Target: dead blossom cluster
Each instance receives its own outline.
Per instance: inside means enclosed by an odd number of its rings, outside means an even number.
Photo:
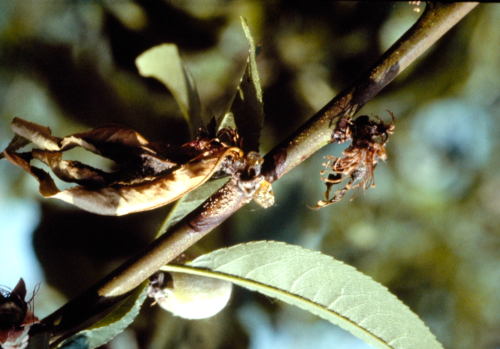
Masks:
[[[29,338],[28,332],[32,324],[39,323],[39,319],[33,314],[31,307],[33,299],[37,289],[33,293],[33,297],[29,300],[25,302],[25,297],[27,293],[26,287],[23,279],[21,278],[16,286],[13,290],[8,290],[0,286],[0,347],[5,348],[22,349],[27,347]]]
[[[374,187],[374,171],[377,165],[379,159],[384,160],[387,158],[385,147],[388,141],[389,135],[393,133],[395,126],[395,116],[389,111],[392,117],[392,122],[386,125],[379,117],[375,116],[375,120],[371,120],[368,116],[364,115],[352,120],[345,118],[340,119],[334,132],[332,137],[333,141],[340,144],[350,140],[352,145],[345,149],[340,157],[327,156],[328,162],[324,163],[325,169],[321,173],[322,175],[329,173],[328,178],[322,178],[326,183],[327,189],[325,193],[325,200],[322,200],[313,208],[318,209],[334,203],[340,201],[350,189],[357,188],[367,189],[371,186]],[[347,178],[351,178],[345,186],[345,187],[336,191],[331,199],[330,197],[331,189],[333,185],[340,183]]]

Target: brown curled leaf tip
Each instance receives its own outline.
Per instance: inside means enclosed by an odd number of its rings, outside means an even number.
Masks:
[[[374,116],[376,120],[371,120],[368,116],[364,115],[352,120],[345,118],[340,119],[332,136],[333,141],[340,143],[351,140],[351,145],[345,149],[340,157],[327,156],[328,162],[325,163],[325,170],[321,171],[322,176],[328,172],[328,178],[322,178],[325,182],[327,189],[325,193],[325,200],[321,200],[313,209],[318,209],[340,201],[348,191],[354,188],[362,188],[366,191],[370,187],[374,187],[374,171],[378,163],[379,159],[385,160],[387,157],[385,146],[388,141],[389,135],[393,133],[395,126],[395,118],[392,112],[388,111],[392,117],[392,122],[387,125],[377,116]],[[349,176],[350,179],[345,187],[336,191],[331,199],[330,194],[332,186],[340,183]]]
[[[104,215],[121,215],[153,209],[168,204],[204,183],[218,171],[224,168],[227,158],[236,159],[243,157],[242,151],[236,146],[240,144],[239,137],[235,130],[227,129],[222,130],[216,135],[209,131],[203,129],[199,138],[180,146],[161,143],[150,143],[138,133],[126,127],[115,125],[102,126],[88,132],[75,134],[62,138],[52,136],[50,129],[15,117],[12,127],[16,135],[11,143],[3,153],[7,160],[25,170],[40,182],[39,190],[43,197],[60,199],[87,211]],[[109,173],[75,161],[62,160],[63,152],[78,146],[112,160],[118,165],[119,169]],[[31,160],[37,160],[48,165],[54,174],[62,180],[80,185],[62,191],[58,189],[50,175],[43,170],[31,165]],[[39,147],[25,153],[17,153],[18,145],[32,142]],[[20,137],[26,141],[19,141]]]

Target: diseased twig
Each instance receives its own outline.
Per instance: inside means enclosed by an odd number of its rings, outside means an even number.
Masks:
[[[315,152],[331,142],[336,123],[341,117],[351,117],[386,86],[426,50],[475,7],[479,3],[428,3],[424,12],[417,22],[390,48],[369,69],[364,72],[319,111],[299,129],[265,156],[265,160],[263,172],[269,182],[273,182],[299,164]]]
[[[147,248],[115,270],[96,285],[55,312],[42,320],[43,325],[50,327],[52,335],[51,344],[56,344],[69,335],[89,326],[87,319],[93,317],[93,323],[104,317],[126,299],[131,291],[160,268],[173,259],[208,233],[244,205],[250,201],[250,197],[246,196],[238,187],[234,180],[230,180],[227,184],[211,197],[204,204],[173,226],[170,230],[151,243]]]
[[[416,24],[405,33],[372,67],[362,74],[292,135],[266,155],[263,167],[263,174],[268,182],[274,182],[314,153],[332,141],[332,134],[340,117],[351,117],[410,64],[476,6],[478,3],[452,3],[450,4],[428,4],[425,11]],[[119,304],[136,287],[144,280],[200,239],[252,199],[240,189],[232,179],[201,206],[176,224],[166,233],[159,237],[143,251],[110,274],[99,283],[46,318],[42,322],[52,333],[52,345],[103,317]]]

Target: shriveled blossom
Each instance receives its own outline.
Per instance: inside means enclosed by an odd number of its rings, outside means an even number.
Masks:
[[[0,286],[0,347],[6,349],[23,349],[27,347],[29,338],[28,333],[32,324],[39,323],[39,319],[33,314],[31,307],[36,291],[33,292],[33,297],[29,300],[25,302],[25,297],[27,293],[25,284],[22,277],[16,286],[12,291]]]
[[[395,126],[395,116],[389,111],[392,117],[392,122],[387,125],[376,115],[375,120],[371,120],[368,116],[364,115],[352,120],[345,118],[340,119],[333,134],[333,142],[342,143],[351,139],[351,145],[345,149],[340,157],[327,156],[328,162],[325,163],[325,170],[321,171],[322,176],[328,173],[328,178],[322,178],[326,183],[327,189],[325,193],[325,200],[319,201],[317,205],[312,208],[318,209],[340,201],[348,191],[354,188],[363,188],[364,190],[375,186],[374,181],[374,171],[378,163],[378,159],[385,160],[387,157],[385,146],[391,133],[393,133]],[[336,191],[331,199],[330,194],[332,186],[340,183],[347,178],[350,178],[345,187]]]

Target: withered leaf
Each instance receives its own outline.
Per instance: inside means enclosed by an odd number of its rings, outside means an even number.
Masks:
[[[153,209],[168,204],[204,183],[216,172],[227,157],[240,157],[244,154],[239,148],[233,147],[217,140],[212,142],[205,139],[198,139],[183,146],[170,146],[165,144],[151,143],[133,130],[117,125],[103,126],[88,132],[76,134],[62,138],[52,136],[49,128],[15,118],[13,124],[13,128],[17,135],[21,136],[42,148],[25,153],[16,153],[5,149],[4,155],[8,161],[24,169],[40,182],[39,191],[46,198],[56,198],[74,205],[87,211],[104,215],[121,215]],[[108,173],[76,161],[63,161],[61,153],[76,146],[80,146],[95,153],[111,159],[121,166],[120,170]],[[41,161],[49,166],[57,177],[65,181],[76,183],[81,185],[61,191],[47,172],[29,164],[34,159]],[[168,159],[165,154],[175,158],[181,162],[174,162]]]
[[[15,117],[11,125],[12,129],[16,134],[33,143],[42,149],[49,151],[66,151],[78,146],[82,147],[87,150],[110,159],[118,163],[123,163],[129,160],[131,156],[140,152],[152,151],[147,148],[150,144],[146,139],[132,129],[118,125],[107,125],[96,128],[91,131],[83,133],[79,133],[62,138],[52,136],[50,128],[46,127]],[[13,150],[6,148],[10,152]]]
[[[147,179],[157,175],[177,165],[177,163],[168,159],[174,152],[179,153],[180,149],[170,150],[168,146],[164,146],[161,151],[167,154],[165,155],[157,151],[158,145],[150,143],[143,137],[132,129],[118,125],[108,125],[99,127],[88,132],[75,134],[62,138],[52,136],[50,128],[39,125],[16,117],[12,123],[12,128],[17,137],[22,137],[38,146],[42,150],[34,150],[32,156],[48,165],[61,180],[86,185],[103,186],[122,182],[131,183]],[[110,174],[93,168],[74,161],[62,161],[61,152],[69,150],[78,146],[112,160],[121,166],[120,170]],[[194,158],[199,152],[189,153],[185,151],[187,155],[184,160]],[[7,147],[6,152],[11,153]],[[180,159],[178,154],[175,158]],[[140,172],[136,171],[140,168]]]
[[[227,156],[241,156],[242,154],[238,148],[229,148],[229,149],[218,152],[206,158],[196,159],[182,166],[178,170],[150,181],[145,181],[139,184],[131,185],[114,185],[102,188],[95,188],[83,186],[73,187],[62,191],[58,190],[50,175],[44,171],[32,166],[20,156],[6,152],[6,157],[10,162],[23,168],[37,179],[40,183],[40,193],[45,197],[56,198],[74,205],[89,212],[105,215],[120,215],[149,210],[165,205],[176,200],[188,192],[206,182],[217,169]]]
[[[30,143],[30,141],[21,136],[20,136],[16,134],[12,140],[7,147],[6,150],[10,152],[14,152],[22,148]],[[0,153],[0,159],[4,158],[5,157],[3,153]]]

